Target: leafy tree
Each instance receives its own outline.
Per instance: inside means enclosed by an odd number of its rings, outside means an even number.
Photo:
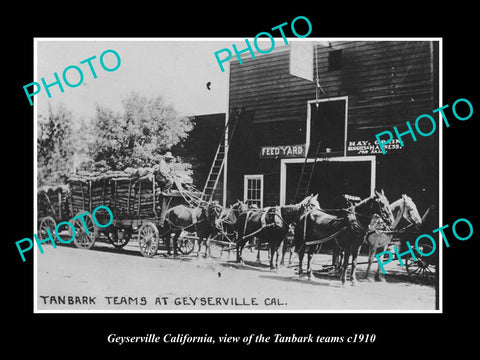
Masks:
[[[132,93],[122,101],[124,112],[116,113],[102,106],[97,106],[95,116],[92,123],[92,133],[94,138],[89,145],[89,154],[94,163],[96,168],[111,170],[122,170],[128,167],[150,167],[157,164],[162,155],[187,137],[189,132],[193,127],[193,123],[190,117],[181,116],[171,104],[166,103],[164,99],[160,96],[149,98],[136,93]],[[190,172],[190,165],[180,161],[175,164],[174,168]]]
[[[129,167],[152,167],[157,164],[164,153],[171,150],[174,145],[177,150],[193,127],[193,118],[182,116],[160,96],[149,98],[133,92],[122,101],[123,111],[115,112],[103,106],[97,105],[95,114],[91,121],[73,121],[72,113],[62,105],[55,108],[49,106],[47,114],[38,116],[38,186],[64,183],[69,175],[77,170],[123,170]],[[177,157],[177,161],[171,164],[173,171],[188,178],[192,175],[191,165]]]
[[[73,154],[74,150],[71,145],[72,141],[73,127],[72,113],[66,109],[64,105],[60,105],[55,109],[50,104],[46,115],[40,113],[37,123],[37,169],[38,185],[41,186],[49,184],[56,184],[63,183],[68,175],[72,171],[73,163]]]

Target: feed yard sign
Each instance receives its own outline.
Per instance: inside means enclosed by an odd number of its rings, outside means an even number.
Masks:
[[[300,144],[298,145],[272,146],[262,146],[260,149],[260,158],[286,158],[305,157],[305,144]]]

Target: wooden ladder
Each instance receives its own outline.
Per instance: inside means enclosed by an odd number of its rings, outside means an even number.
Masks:
[[[201,196],[201,199],[208,202],[212,200],[216,188],[223,169],[231,140],[239,119],[244,110],[243,106],[241,109],[231,109],[230,116],[226,124],[210,170]]]
[[[301,174],[298,181],[294,199],[296,203],[297,203],[304,199],[308,194],[312,178],[315,168],[317,161],[318,155],[320,152],[321,145],[321,141],[319,141],[316,148],[314,158],[312,162],[308,162],[309,154],[309,150],[307,149],[304,162],[302,168]]]

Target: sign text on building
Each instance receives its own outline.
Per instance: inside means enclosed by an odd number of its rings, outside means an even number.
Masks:
[[[300,144],[298,145],[272,146],[262,146],[260,149],[260,158],[277,158],[300,157],[305,157],[305,144]]]
[[[351,141],[348,141],[347,148],[348,153],[354,153],[358,155],[367,154],[381,154],[382,152],[379,145],[376,139],[373,144],[370,140],[355,140]],[[394,139],[392,142],[387,145],[385,145],[385,149],[392,150],[398,150],[402,148],[398,139]]]

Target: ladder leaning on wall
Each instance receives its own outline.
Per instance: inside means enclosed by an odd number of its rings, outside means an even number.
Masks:
[[[321,146],[321,141],[319,141],[316,148],[314,156],[313,161],[309,162],[309,149],[306,149],[306,153],[300,176],[298,181],[294,199],[296,203],[302,201],[308,194],[313,174],[315,170],[316,165],[318,156],[320,152]]]
[[[201,199],[205,201],[211,201],[212,199],[225,163],[230,143],[240,117],[244,111],[243,107],[239,109],[233,109],[230,111],[230,115],[223,132],[211,167],[202,193]]]

